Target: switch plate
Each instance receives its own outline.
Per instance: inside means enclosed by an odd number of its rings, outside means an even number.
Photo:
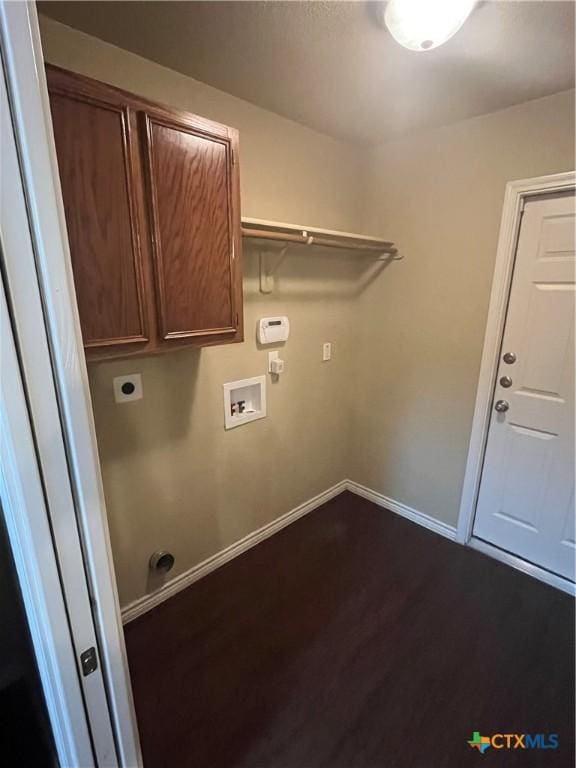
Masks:
[[[113,380],[114,396],[116,403],[122,403],[142,399],[143,395],[142,378],[140,373],[135,373],[116,377]]]
[[[331,360],[332,354],[332,346],[330,342],[327,342],[323,344],[323,352],[322,359],[323,361],[327,361]]]

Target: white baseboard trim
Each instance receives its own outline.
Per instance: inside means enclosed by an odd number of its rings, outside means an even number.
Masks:
[[[508,552],[477,538],[473,537],[468,541],[468,546],[507,565],[549,585],[561,590],[572,596],[576,596],[576,585],[571,581],[524,560]]]
[[[347,481],[343,480],[320,494],[298,506],[275,520],[250,534],[176,577],[156,591],[140,598],[122,608],[122,620],[124,625],[150,610],[254,546],[341,493],[347,488]]]
[[[321,493],[209,558],[181,574],[153,593],[144,596],[122,608],[122,618],[124,625],[150,610],[228,562],[320,506],[347,490],[436,533],[452,541],[457,541],[457,529],[426,514],[351,480],[343,480]],[[472,538],[467,545],[527,574],[572,595],[576,595],[576,586],[571,582],[537,567],[480,540]]]
[[[351,480],[346,480],[346,489],[374,503],[406,518],[411,521],[420,525],[453,541],[456,541],[456,528],[440,521],[424,513],[410,507]]]

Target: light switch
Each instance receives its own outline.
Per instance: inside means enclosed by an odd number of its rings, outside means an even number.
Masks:
[[[327,361],[331,360],[332,352],[332,346],[330,342],[327,342],[323,344],[323,354],[322,359],[323,361]]]

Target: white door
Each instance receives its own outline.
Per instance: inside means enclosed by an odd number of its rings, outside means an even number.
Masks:
[[[570,580],[575,578],[574,453],[574,407],[575,235],[574,194],[530,200],[525,205],[520,230],[513,278],[492,406],[492,410],[474,526],[474,536]]]

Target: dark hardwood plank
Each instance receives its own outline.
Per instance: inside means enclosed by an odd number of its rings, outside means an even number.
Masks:
[[[201,768],[460,768],[493,760],[507,766],[573,766],[574,750],[574,603],[571,598],[478,553],[448,541],[347,492],[125,627],[129,660],[146,768]],[[474,729],[486,733],[559,733],[561,748],[555,751],[522,750],[482,756],[466,744]]]

